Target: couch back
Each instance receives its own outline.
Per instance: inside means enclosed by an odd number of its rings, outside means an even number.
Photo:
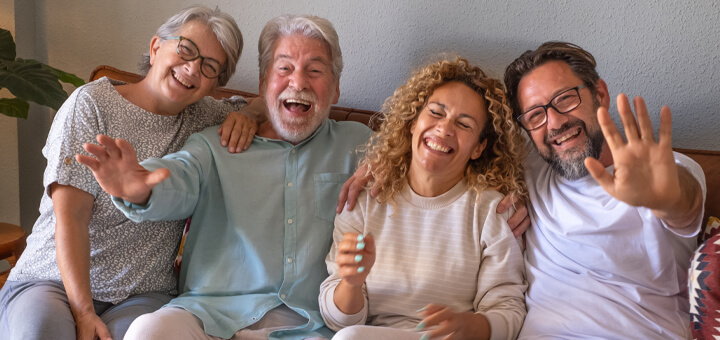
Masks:
[[[709,216],[713,216],[720,217],[720,151],[695,150],[691,149],[676,149],[674,150],[685,154],[699,163],[705,172],[707,187],[707,197],[705,207],[705,211],[704,222],[707,223]],[[339,121],[355,121],[363,123],[374,129],[378,128],[378,120],[373,111],[362,110],[333,106],[330,113],[330,118]],[[98,67],[91,73],[90,81],[98,79],[104,76],[114,79],[130,83],[138,82],[144,77],[137,74],[119,70],[109,66],[102,65]],[[228,98],[234,95],[239,95],[248,98],[253,98],[259,96],[256,94],[219,87],[213,95],[216,98]]]

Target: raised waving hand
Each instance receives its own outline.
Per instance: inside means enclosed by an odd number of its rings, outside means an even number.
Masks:
[[[700,207],[702,199],[699,185],[689,172],[676,164],[672,150],[672,125],[670,109],[666,106],[661,108],[659,134],[656,140],[644,100],[640,97],[634,97],[636,121],[628,99],[623,93],[617,96],[618,110],[625,132],[624,140],[605,108],[598,109],[598,120],[614,162],[614,170],[612,176],[599,161],[591,158],[585,160],[586,167],[595,180],[612,196],[632,206],[642,206],[652,209],[657,216],[675,227],[684,227],[693,220]]]
[[[122,139],[116,139],[103,135],[98,135],[97,140],[100,145],[87,143],[83,145],[84,150],[96,157],[76,155],[76,160],[89,168],[102,188],[110,195],[118,197],[135,204],[144,204],[148,201],[153,187],[170,176],[169,169],[160,169],[150,172],[139,164],[135,151],[131,144]]]

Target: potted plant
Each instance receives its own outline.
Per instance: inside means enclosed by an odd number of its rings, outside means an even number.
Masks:
[[[26,119],[28,114],[29,106],[29,101],[58,110],[69,95],[64,91],[60,81],[71,84],[77,87],[85,84],[82,79],[72,74],[64,72],[32,59],[16,58],[16,46],[11,33],[7,30],[0,28],[0,89],[7,88],[16,98],[0,98],[0,113],[8,116]]]

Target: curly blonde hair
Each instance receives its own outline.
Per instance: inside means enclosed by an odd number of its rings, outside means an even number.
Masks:
[[[386,100],[381,115],[382,122],[378,132],[374,134],[365,146],[365,156],[362,163],[368,165],[368,171],[374,179],[371,188],[383,188],[376,200],[395,204],[394,196],[404,187],[412,159],[411,142],[411,128],[434,90],[450,82],[459,82],[465,84],[483,97],[488,107],[489,116],[480,138],[487,139],[487,146],[479,158],[468,162],[463,177],[469,187],[479,195],[484,189],[493,189],[505,194],[513,193],[522,200],[528,195],[523,177],[524,141],[519,128],[512,118],[512,113],[501,82],[487,76],[480,68],[470,65],[467,60],[458,57],[453,61],[445,60],[433,63],[415,72],[408,82],[397,89],[391,97]]]

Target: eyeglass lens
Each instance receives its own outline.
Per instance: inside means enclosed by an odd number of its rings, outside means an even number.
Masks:
[[[566,113],[576,108],[580,104],[581,100],[579,95],[578,88],[574,88],[563,92],[554,97],[547,106],[553,108],[559,113]],[[546,121],[547,117],[547,107],[541,106],[530,110],[521,116],[521,122],[526,129],[531,130],[543,125]]]
[[[219,76],[222,71],[222,67],[219,62],[211,58],[203,57],[200,55],[199,50],[195,44],[191,41],[184,38],[180,39],[178,47],[178,53],[183,60],[190,61],[200,58],[202,59],[201,66],[201,72],[208,78],[215,78]]]

